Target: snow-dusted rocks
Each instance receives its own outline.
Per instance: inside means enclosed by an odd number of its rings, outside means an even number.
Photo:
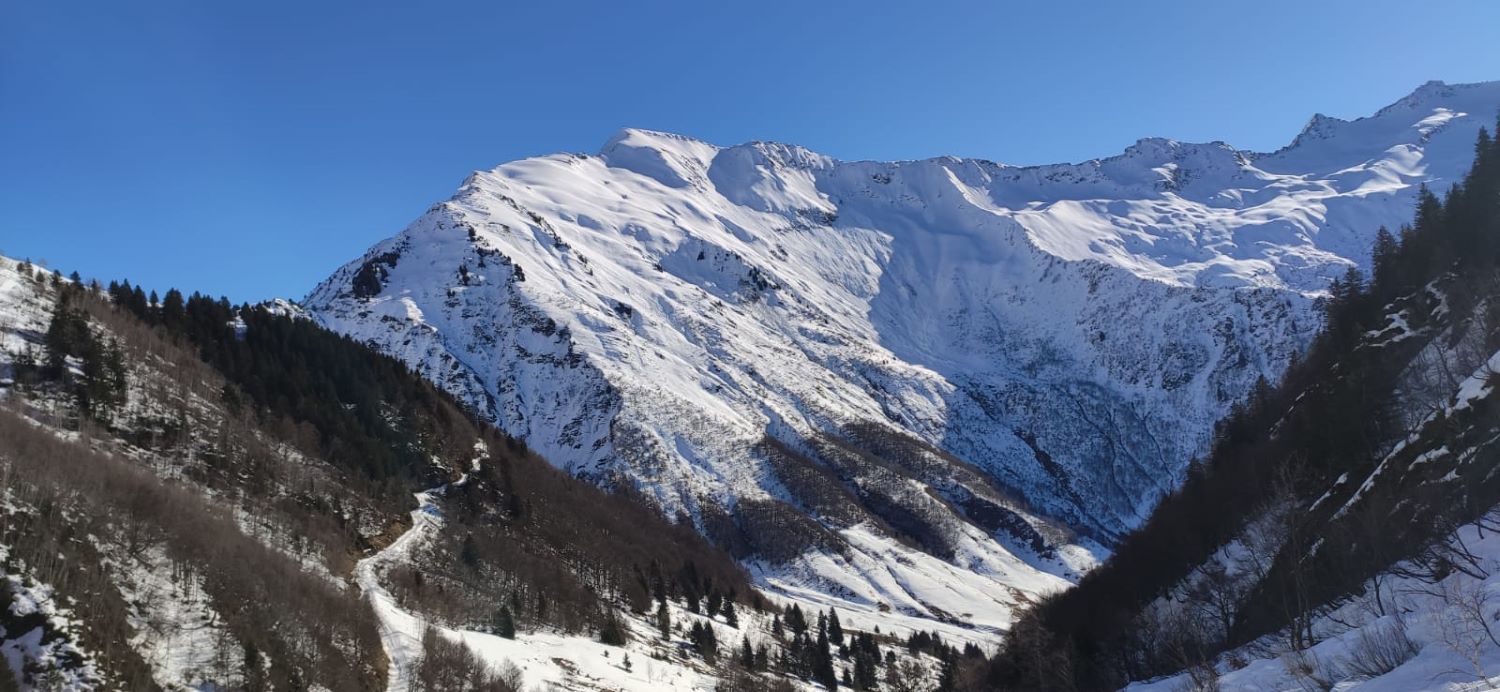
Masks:
[[[895,163],[837,161],[794,146],[760,142],[724,148],[676,135],[626,129],[596,156],[556,155],[518,161],[472,175],[456,194],[313,289],[304,304],[313,319],[401,358],[564,468],[601,482],[628,483],[742,552],[766,586],[843,600],[846,608],[1004,628],[1014,605],[1085,570],[1107,542],[1139,522],[1207,442],[1213,423],[1261,377],[1275,378],[1319,327],[1316,300],[1331,278],[1364,263],[1376,228],[1407,222],[1418,184],[1444,189],[1469,167],[1475,133],[1500,110],[1500,84],[1429,85],[1371,117],[1349,122],[1317,115],[1291,145],[1272,154],[1146,138],[1116,157],[1076,164],[1022,168],[954,157]],[[800,557],[770,559],[755,545],[767,525],[804,538]],[[743,517],[768,515],[776,520],[748,526]]]

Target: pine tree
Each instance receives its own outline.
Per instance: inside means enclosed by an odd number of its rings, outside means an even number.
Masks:
[[[127,372],[124,360],[123,350],[116,339],[111,338],[108,343],[95,349],[94,357],[101,361],[98,370],[98,382],[94,384],[97,398],[109,409],[117,409],[125,403],[127,392]]]
[[[739,622],[737,613],[732,602],[726,600],[722,606],[720,611],[724,618],[726,624],[732,628],[739,628]]]
[[[828,622],[828,634],[830,642],[836,645],[842,645],[844,642],[844,634],[835,609],[830,608]]]
[[[870,690],[875,688],[878,683],[876,671],[876,664],[877,658],[872,657],[869,653],[861,651],[854,656],[853,680],[851,686],[863,690]]]
[[[1419,186],[1414,225],[1420,232],[1429,232],[1434,230],[1441,217],[1442,204],[1435,194],[1431,192],[1425,182]]]
[[[941,660],[940,674],[938,688],[938,692],[952,692],[957,689],[957,665],[954,656],[944,656]]]
[[[839,682],[830,651],[826,628],[820,627],[816,643],[813,652],[813,669],[814,679],[821,683],[831,691],[838,688]]]
[[[244,679],[243,684],[245,689],[257,692],[266,688],[265,675],[265,669],[262,658],[258,649],[253,642],[247,639],[243,644],[242,651],[243,656],[242,665]]]
[[[740,655],[740,662],[741,666],[748,670],[753,670],[755,665],[755,659],[753,650],[747,636],[742,637],[742,645]]]
[[[665,601],[660,601],[656,613],[656,621],[658,630],[662,639],[669,639],[671,630],[671,616]]]
[[[626,642],[625,628],[614,611],[610,609],[600,626],[599,637],[601,643],[612,646],[624,646]]]
[[[1387,296],[1393,295],[1399,281],[1397,274],[1399,270],[1399,262],[1400,244],[1395,235],[1382,226],[1377,232],[1373,247],[1371,264],[1373,282],[1386,291]]]
[[[463,540],[460,552],[460,559],[463,564],[472,569],[478,567],[480,560],[477,547],[472,533],[466,533]]]
[[[73,307],[68,292],[62,292],[59,297],[44,338],[44,343],[47,349],[47,366],[50,371],[49,377],[59,379],[65,375],[66,358],[70,356],[81,357],[87,349],[92,339],[86,319],[81,312]]]
[[[802,611],[796,603],[787,611],[786,625],[794,634],[799,635],[804,634],[808,628],[808,624]]]
[[[184,299],[182,293],[174,288],[167,291],[161,305],[162,322],[171,328],[182,324],[185,317]]]
[[[717,658],[717,640],[712,626],[699,622],[695,622],[690,631],[692,643],[696,651],[709,663],[714,663]]]
[[[129,303],[130,310],[139,317],[148,321],[150,316],[148,311],[149,305],[146,295],[138,285],[132,291]]]
[[[661,573],[659,564],[654,561],[651,567],[652,571],[652,584],[653,596],[660,605],[666,605],[667,597],[665,581]]]
[[[508,639],[515,639],[516,633],[514,618],[510,606],[502,606],[498,612],[496,617],[495,632],[498,636]]]

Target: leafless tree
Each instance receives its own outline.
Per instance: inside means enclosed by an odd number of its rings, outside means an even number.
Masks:
[[[891,692],[928,692],[931,688],[929,680],[929,674],[924,666],[918,660],[912,659],[905,659],[889,665],[886,672],[886,683]]]
[[[1439,594],[1445,609],[1437,616],[1439,638],[1443,645],[1470,665],[1472,674],[1479,680],[1488,680],[1483,660],[1487,652],[1500,646],[1495,623],[1495,611],[1493,599],[1483,582],[1463,575],[1455,575],[1441,582]]]

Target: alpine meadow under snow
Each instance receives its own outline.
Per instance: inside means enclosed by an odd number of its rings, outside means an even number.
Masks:
[[[1376,230],[1409,224],[1419,185],[1443,191],[1469,168],[1476,134],[1500,109],[1500,83],[1454,85],[1432,82],[1370,117],[1349,121],[1318,115],[1289,146],[1272,153],[1145,138],[1119,156],[1077,164],[1019,167],[952,157],[910,162],[843,162],[795,146],[760,142],[726,148],[658,131],[623,130],[596,155],[562,154],[518,161],[469,176],[456,195],[319,284],[302,303],[314,320],[400,358],[565,470],[608,486],[632,487],[736,553],[772,593],[841,607],[871,619],[928,620],[993,632],[1007,628],[1016,609],[1085,572],[1181,481],[1190,460],[1206,451],[1213,424],[1263,378],[1274,381],[1320,329],[1319,299],[1349,267],[1365,267]]]

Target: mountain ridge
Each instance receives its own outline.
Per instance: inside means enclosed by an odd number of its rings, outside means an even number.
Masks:
[[[1314,120],[1295,144],[1267,155],[1146,138],[1114,158],[1023,168],[949,156],[912,162],[843,162],[794,146],[761,142],[721,148],[687,137],[626,128],[595,156],[560,154],[517,161],[469,176],[457,195],[319,284],[303,303],[318,322],[397,356],[577,476],[630,485],[720,540],[757,532],[735,516],[742,502],[799,514],[841,538],[832,552],[809,544],[800,558],[760,564],[759,578],[774,589],[832,594],[861,607],[1003,628],[1017,604],[1087,569],[1113,538],[1138,523],[1203,449],[1213,423],[1261,379],[1274,380],[1321,326],[1316,304],[1331,279],[1365,263],[1375,228],[1405,223],[1418,185],[1455,181],[1467,166],[1474,130],[1500,107],[1500,84],[1426,86],[1373,116],[1352,121]],[[916,565],[892,581],[881,569],[904,559]],[[955,592],[980,607],[967,614],[944,601]],[[791,458],[766,453],[767,439],[789,446]],[[1049,536],[1039,550],[1028,549],[1032,535]]]

